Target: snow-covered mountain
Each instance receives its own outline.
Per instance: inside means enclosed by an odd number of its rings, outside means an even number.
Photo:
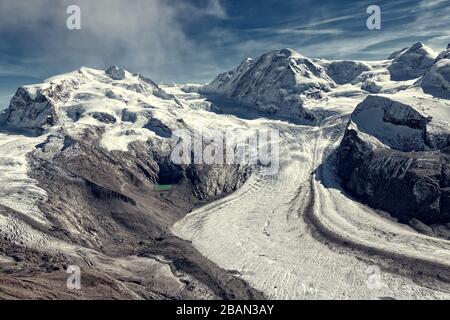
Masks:
[[[49,79],[43,84],[20,87],[12,99],[6,115],[6,123],[14,127],[34,130],[41,133],[52,127],[64,127],[65,129],[79,131],[90,125],[108,124],[113,126],[117,126],[131,122],[145,122],[152,119],[152,103],[160,106],[169,105],[181,108],[175,97],[169,95],[159,88],[154,82],[137,74],[132,74],[116,67],[112,67],[106,71],[91,69],[84,67],[76,71]]]
[[[101,70],[85,68],[51,78],[42,83],[19,88],[1,118],[0,149],[0,270],[0,297],[33,297],[25,284],[31,282],[41,297],[164,299],[173,298],[337,298],[448,298],[450,273],[450,245],[449,241],[450,205],[449,155],[450,137],[449,63],[448,48],[438,56],[420,42],[378,61],[331,61],[307,58],[290,49],[272,51],[254,59],[247,59],[234,69],[219,76],[207,85],[159,85],[144,76],[115,67]],[[171,136],[179,129],[195,134],[215,129],[244,134],[263,129],[276,129],[280,137],[280,169],[271,175],[264,175],[261,164],[238,164],[174,163],[169,155],[178,141]],[[64,289],[66,265],[81,265],[86,282],[80,294]],[[374,265],[382,266],[385,285],[375,290],[367,288],[366,269]],[[241,110],[242,117],[227,113],[230,105]]]
[[[244,183],[252,169],[246,166],[196,165],[180,165],[170,161],[170,153],[176,141],[172,139],[172,132],[179,129],[195,132],[227,125],[237,129],[243,127],[239,121],[218,116],[205,116],[204,111],[189,107],[189,101],[181,101],[147,78],[113,66],[105,71],[82,67],[76,71],[51,78],[43,83],[19,88],[6,111],[2,115],[2,132],[0,136],[0,180],[0,229],[3,247],[8,249],[6,257],[20,257],[17,264],[5,264],[9,274],[16,274],[20,268],[32,271],[34,261],[43,261],[33,279],[46,282],[46,270],[63,270],[57,276],[65,278],[63,265],[81,265],[85,277],[93,277],[92,285],[80,296],[95,298],[202,298],[261,297],[260,293],[248,287],[244,282],[203,259],[189,244],[173,237],[168,228],[194,206],[234,191]],[[57,282],[53,286],[40,288],[43,297],[69,297],[75,294]],[[95,287],[99,280],[112,289],[109,293]],[[14,289],[18,298],[29,294],[19,287]],[[13,276],[1,276],[1,283],[7,283]],[[187,262],[178,267],[172,262],[181,259]]]
[[[405,50],[393,55],[393,59],[392,63],[388,68],[391,74],[391,79],[395,81],[399,81],[415,79],[423,75],[433,64],[437,54],[430,48],[419,42],[417,42]]]
[[[312,116],[303,109],[303,98],[319,98],[323,92],[329,92],[335,85],[334,81],[328,76],[325,69],[311,60],[290,49],[284,49],[267,53],[255,59],[246,59],[236,68],[228,72],[221,74],[213,81],[201,89],[202,92],[213,94],[236,100],[248,107],[257,109],[263,112],[300,117],[312,121]]]
[[[449,44],[446,49],[439,54],[436,59],[436,63],[437,62],[444,59],[449,59],[450,57],[450,44]]]
[[[372,95],[363,100],[352,113],[346,132],[338,152],[339,172],[347,188],[373,206],[386,210],[403,221],[410,221],[413,217],[429,224],[438,223],[448,223],[450,216],[449,197],[447,189],[450,184],[447,173],[449,164],[447,153],[450,146],[450,107],[446,67],[450,61],[445,58],[445,50],[435,61],[430,49],[418,43],[395,56],[389,68],[392,78],[398,78],[399,72],[403,74],[408,73],[416,78],[412,84],[395,93]]]

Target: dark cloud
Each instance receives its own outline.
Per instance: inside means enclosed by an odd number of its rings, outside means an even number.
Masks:
[[[0,1],[0,12],[1,60],[3,65],[0,74],[29,74],[30,70],[37,74],[48,75],[84,65],[103,68],[114,63],[133,70],[152,74],[159,79],[177,79],[184,78],[198,61],[210,61],[207,50],[200,50],[194,41],[190,39],[183,28],[181,21],[210,18],[220,20],[226,18],[226,13],[217,0],[194,4],[156,0],[134,0],[130,1],[116,0],[88,0],[56,1],[52,0],[12,1]],[[76,3],[81,9],[81,30],[67,30],[66,25],[66,7]]]

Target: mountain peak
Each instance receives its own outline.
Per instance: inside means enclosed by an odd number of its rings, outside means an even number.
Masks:
[[[426,46],[421,42],[420,41],[415,43],[409,48],[409,51],[414,51],[424,47]]]
[[[296,51],[292,49],[288,48],[282,48],[284,49],[280,49],[274,50],[262,55],[263,56],[272,56],[276,58],[288,59],[289,58],[305,58],[305,57]]]
[[[247,59],[236,68],[220,75],[211,83],[203,87],[204,92],[235,99],[244,105],[268,113],[277,113],[281,115],[292,115],[310,119],[303,108],[301,96],[306,97],[318,97],[324,92],[330,91],[335,85],[334,81],[328,76],[324,68],[289,48],[269,51],[255,59]]]
[[[274,51],[277,52],[281,54],[284,54],[288,56],[295,55],[300,55],[299,53],[292,49],[288,48],[285,48],[281,49]]]
[[[125,70],[122,69],[116,66],[110,66],[105,72],[108,76],[114,80],[123,80],[125,77]]]
[[[429,70],[434,63],[437,55],[432,49],[420,42],[416,42],[405,51],[401,52],[394,57],[392,64],[388,68],[391,74],[391,80],[396,81],[402,81],[415,79],[421,77],[425,72]]]

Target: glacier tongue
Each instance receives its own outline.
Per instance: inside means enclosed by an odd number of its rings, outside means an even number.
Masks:
[[[45,141],[46,136],[36,137],[29,137],[18,134],[8,134],[0,133],[0,205],[10,208],[30,218],[36,222],[47,226],[49,223],[44,213],[39,209],[38,204],[47,200],[47,195],[46,191],[39,187],[37,181],[29,177],[28,173],[30,169],[27,159],[27,154],[35,149],[35,146]]]

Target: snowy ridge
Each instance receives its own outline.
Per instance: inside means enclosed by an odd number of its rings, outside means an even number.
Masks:
[[[42,84],[19,88],[12,100],[7,114],[6,123],[17,128],[32,129],[39,133],[46,131],[52,132],[62,128],[72,135],[82,134],[86,128],[95,127],[108,127],[103,137],[103,145],[110,150],[127,150],[127,145],[133,141],[145,141],[150,137],[160,134],[164,135],[163,130],[171,130],[165,126],[162,130],[157,119],[158,109],[162,109],[165,114],[167,107],[176,108],[184,108],[177,99],[164,91],[152,81],[138,74],[134,74],[113,66],[106,71],[92,69],[83,67],[79,70],[51,78]]]
[[[444,59],[450,59],[450,43],[444,51],[443,51],[437,56],[436,61],[437,62]]]
[[[406,50],[394,56],[392,63],[388,68],[391,74],[391,79],[395,81],[411,80],[412,79],[418,78],[424,74],[433,64],[436,57],[436,53],[430,48],[426,46],[420,42],[417,42],[410,47]]]

